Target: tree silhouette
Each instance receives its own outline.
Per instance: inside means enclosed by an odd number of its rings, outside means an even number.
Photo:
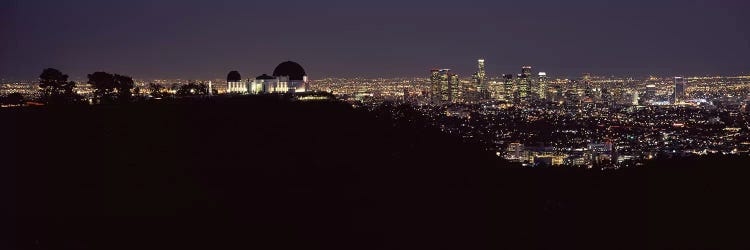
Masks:
[[[112,74],[105,72],[95,72],[88,75],[89,82],[95,90],[94,93],[94,99],[96,103],[103,104],[110,104],[116,101],[120,103],[126,103],[130,102],[132,95],[132,90],[134,86],[134,82],[131,77],[117,74]]]
[[[173,84],[169,87],[170,88],[168,89],[172,91],[172,93],[177,93],[177,91],[181,88],[182,84],[178,83],[175,83]]]
[[[194,94],[190,91],[193,90],[192,85],[191,87],[192,83],[188,83],[190,84],[180,85],[179,88],[177,90],[176,94],[179,96],[190,96]]]
[[[63,74],[61,71],[53,68],[47,68],[39,75],[40,83],[41,101],[48,104],[65,104],[74,103],[81,99],[74,91],[75,83],[76,82],[68,81],[68,75]]]
[[[94,89],[94,102],[101,104],[109,104],[114,102],[115,79],[114,75],[104,72],[95,72],[88,75],[88,82]]]
[[[150,83],[148,87],[150,95],[155,98],[162,98],[167,97],[168,93],[166,92],[166,88],[160,84]]]
[[[208,86],[203,83],[201,83],[196,85],[196,92],[200,94],[201,95],[208,95],[209,91],[208,90]]]
[[[208,95],[208,86],[202,83],[200,84],[190,83],[188,84],[179,86],[177,93],[178,96],[193,96]]]
[[[132,95],[132,91],[131,91],[134,87],[134,82],[132,78],[128,76],[121,75],[115,74],[114,77],[115,83],[115,87],[117,91],[118,97],[118,102],[123,103],[127,103],[131,101]]]

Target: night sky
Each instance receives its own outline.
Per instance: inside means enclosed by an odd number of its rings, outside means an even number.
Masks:
[[[488,75],[518,72],[521,65],[529,64],[554,76],[576,76],[583,72],[637,76],[654,75],[736,74],[750,71],[750,1],[740,0],[689,1],[685,0],[648,0],[610,1],[597,0],[495,1],[407,1],[403,0],[357,1],[320,0],[292,1],[188,0],[172,1],[134,0],[130,1],[34,0],[1,0],[0,5],[0,79],[35,79],[45,67],[55,67],[77,79],[95,71],[105,71],[130,75],[138,79],[163,78],[206,79],[224,78],[229,70],[238,70],[246,77],[270,73],[278,63],[288,60],[298,61],[313,79],[331,76],[364,76],[369,77],[426,76],[429,69],[435,67],[452,68],[464,77],[474,72],[476,58],[486,58]]]

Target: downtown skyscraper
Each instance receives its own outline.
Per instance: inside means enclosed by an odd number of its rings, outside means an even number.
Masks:
[[[538,73],[537,84],[537,94],[539,99],[542,100],[546,100],[547,98],[548,86],[547,88],[548,78],[546,72],[540,72]]]
[[[459,80],[458,75],[450,72],[450,69],[432,69],[431,72],[430,83],[431,95],[431,102],[434,104],[445,104],[455,102],[458,100],[459,94]]]
[[[674,104],[680,103],[685,101],[686,97],[685,92],[685,88],[687,81],[685,78],[681,77],[674,77],[674,87],[673,100],[672,100]]]
[[[530,98],[530,90],[532,74],[531,75],[532,66],[522,66],[522,73],[518,75],[517,82],[517,89],[518,93],[517,97],[519,102],[527,103]]]
[[[504,98],[502,98],[506,101],[511,101],[515,100],[516,96],[516,84],[513,77],[513,74],[504,74],[503,77],[503,93]]]
[[[465,91],[465,96],[466,101],[478,103],[491,97],[489,83],[486,79],[485,64],[485,59],[477,59],[477,72],[474,73],[472,77],[473,81],[471,86]]]
[[[477,63],[478,70],[475,75],[475,81],[477,85],[477,91],[481,93],[487,92],[488,88],[487,83],[485,80],[486,75],[485,74],[485,60],[483,59],[479,59],[478,58]]]

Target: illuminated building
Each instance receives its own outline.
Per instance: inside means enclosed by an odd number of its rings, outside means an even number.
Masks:
[[[476,100],[477,102],[481,100],[489,97],[490,93],[488,84],[485,80],[485,59],[478,59],[478,71],[475,73],[474,78],[476,89]]]
[[[583,97],[582,100],[588,100],[593,99],[594,95],[595,95],[595,91],[592,85],[592,82],[590,73],[583,73],[580,79],[578,86],[578,91],[579,97]]]
[[[473,76],[474,82],[477,86],[477,90],[482,90],[484,86],[485,74],[485,68],[484,59],[478,59],[478,70]]]
[[[685,78],[681,77],[675,77],[674,80],[674,88],[673,103],[680,103],[685,101],[685,88],[687,80]]]
[[[485,60],[483,59],[478,59],[478,71],[477,73],[478,79],[482,84],[485,79]]]
[[[490,98],[494,100],[505,100],[504,97],[504,82],[502,81],[490,81],[489,80],[488,85],[490,96]]]
[[[486,102],[479,105],[450,105],[446,107],[434,107],[446,104],[449,99],[456,102],[473,99],[462,92],[458,101],[450,83],[458,83],[457,78],[446,70],[434,70],[429,78],[328,79],[324,85],[317,81],[315,86],[327,89],[339,97],[354,100],[360,95],[361,106],[377,107],[386,101],[396,101],[403,97],[421,93],[415,103],[417,109],[430,119],[429,124],[447,133],[483,143],[485,149],[524,166],[563,165],[605,169],[639,165],[643,161],[662,156],[702,155],[716,153],[748,155],[750,147],[746,131],[734,125],[746,126],[745,123],[725,123],[720,116],[725,113],[728,119],[745,120],[750,104],[748,80],[750,76],[728,77],[684,77],[691,84],[684,87],[691,100],[681,101],[687,105],[668,105],[674,93],[673,77],[641,79],[584,75],[573,79],[557,78],[536,74],[531,77],[529,95],[535,99],[545,84],[547,102],[538,102],[520,107],[512,103],[498,102]],[[513,100],[513,94],[519,94],[519,80],[512,74],[498,79],[486,78],[494,99]],[[532,125],[541,121],[551,125],[551,129],[539,138],[540,128]],[[459,86],[473,92],[474,79],[462,79]],[[646,95],[655,95],[654,101],[646,102]],[[430,97],[436,97],[436,106],[430,106]],[[431,85],[436,89],[431,96]]]
[[[526,75],[524,74],[518,74],[518,76],[516,79],[516,92],[515,96],[518,102],[526,102],[528,97],[529,85],[528,79]]]
[[[516,88],[515,83],[513,79],[513,74],[504,74],[503,76],[504,84],[503,82],[504,88],[504,99],[507,101],[511,101],[515,99],[515,94]]]
[[[645,94],[643,98],[645,102],[653,102],[656,97],[656,91],[657,89],[655,84],[647,84],[646,87]]]
[[[442,104],[449,103],[457,101],[458,95],[459,94],[458,87],[458,81],[459,83],[458,75],[450,73],[450,69],[432,69],[431,72],[430,85],[431,83],[431,100],[433,104]]]
[[[256,77],[254,81],[250,85],[250,93],[254,94],[263,93],[270,93],[275,89],[278,84],[278,79],[275,78],[266,74],[262,74],[261,76]]]
[[[435,104],[439,102],[441,98],[440,99],[440,94],[442,91],[440,81],[440,71],[442,70],[437,69],[433,69],[429,72],[431,73],[430,78],[430,92],[431,102]]]
[[[516,89],[517,93],[516,96],[519,102],[527,102],[529,98],[530,80],[525,74],[519,74],[517,78],[516,79]]]
[[[242,82],[240,75],[237,71],[230,72],[227,78],[228,87],[227,91],[230,93],[248,94],[271,93],[300,93],[309,91],[308,79],[304,69],[297,63],[290,61],[286,61],[278,65],[273,72],[273,76],[264,74],[246,82]]]
[[[541,155],[535,155],[532,160],[533,160],[532,164],[533,163],[541,165],[552,166],[559,166],[564,164],[564,159],[565,161],[566,156],[547,154],[543,154]]]
[[[530,97],[531,77],[532,77],[531,73],[532,67],[530,66],[522,66],[522,73],[518,75],[516,87],[518,92],[517,96],[519,101],[525,103],[529,101]]]
[[[275,88],[263,88],[268,92],[293,92],[306,92],[309,88],[308,83],[308,79],[305,71],[298,63],[290,61],[286,61],[278,65],[273,71],[273,75],[278,81]]]
[[[507,154],[506,153],[506,158],[507,160],[523,162],[526,158],[526,153],[524,150],[524,145],[520,143],[515,143],[515,142],[509,144],[506,150]]]
[[[227,78],[227,92],[230,93],[247,93],[247,86],[242,80],[240,73],[237,71],[232,71],[228,73]]]
[[[461,92],[459,90],[459,76],[456,74],[449,74],[448,88],[449,94],[449,102],[454,103],[452,102],[456,102],[459,100],[459,96]]]
[[[612,152],[613,148],[613,146],[612,142],[608,141],[607,142],[601,143],[588,143],[587,148],[592,151],[600,153],[607,153]]]
[[[544,100],[548,99],[547,98],[547,85],[548,79],[546,73],[547,72],[539,72],[538,75],[538,81],[537,79],[538,85],[538,95],[539,99]]]

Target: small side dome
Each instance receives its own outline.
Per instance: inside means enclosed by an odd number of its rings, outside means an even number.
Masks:
[[[232,71],[228,73],[227,78],[227,82],[240,82],[242,79],[240,73],[237,71]]]

